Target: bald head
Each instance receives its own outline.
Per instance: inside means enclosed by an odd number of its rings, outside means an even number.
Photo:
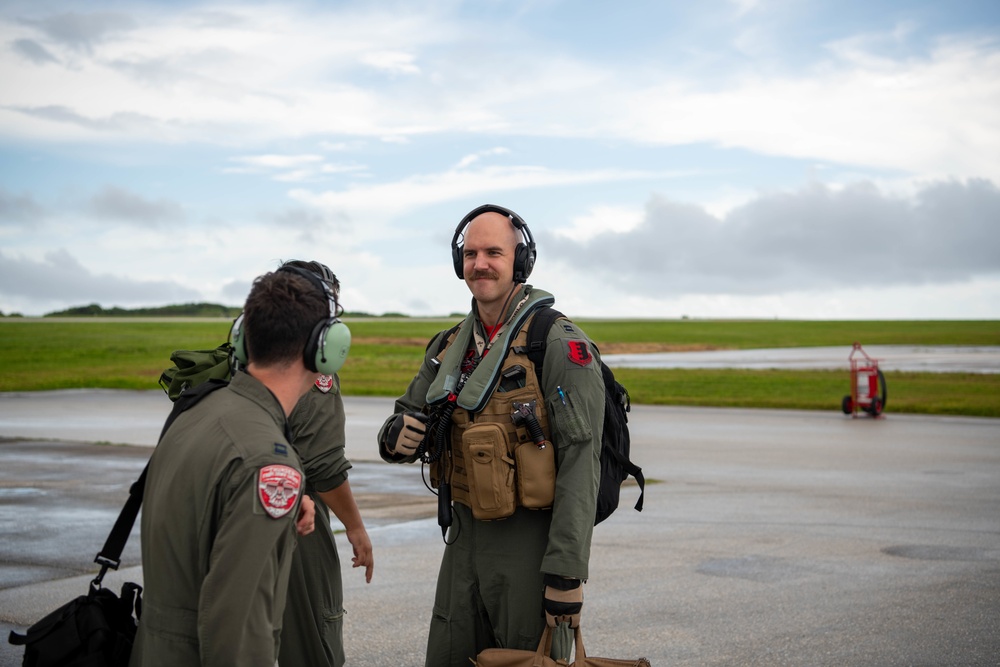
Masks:
[[[521,240],[520,233],[508,217],[498,212],[489,211],[479,215],[472,220],[467,227],[464,235],[467,243],[470,235],[481,234],[490,234],[496,240],[501,242],[513,251]]]

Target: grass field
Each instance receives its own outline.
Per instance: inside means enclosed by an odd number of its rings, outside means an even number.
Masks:
[[[604,352],[745,349],[777,347],[845,346],[845,371],[652,370],[620,369],[616,371],[636,403],[800,409],[839,410],[840,400],[849,390],[846,356],[855,339],[865,344],[948,345],[1000,345],[1000,321],[880,321],[682,320],[644,321],[578,320]],[[173,349],[211,349],[226,339],[231,322],[223,319],[36,319],[0,318],[0,391],[31,391],[71,388],[154,389]],[[347,320],[353,335],[352,352],[341,374],[344,391],[350,395],[398,396],[415,373],[429,337],[458,319],[371,319]],[[1000,375],[887,372],[888,412],[902,412],[1000,417]]]

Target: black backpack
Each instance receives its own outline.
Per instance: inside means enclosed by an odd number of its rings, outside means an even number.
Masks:
[[[645,481],[641,468],[630,460],[630,439],[627,414],[630,410],[630,398],[627,389],[616,380],[611,369],[601,360],[601,369],[605,387],[605,409],[600,460],[601,466],[595,525],[607,518],[618,508],[621,484],[631,475],[635,478],[640,489],[640,495],[634,509],[641,512],[643,507]],[[529,326],[527,334],[528,348],[527,355],[534,365],[540,382],[542,375],[542,369],[548,332],[557,318],[566,318],[562,313],[550,307],[543,307],[537,311]]]

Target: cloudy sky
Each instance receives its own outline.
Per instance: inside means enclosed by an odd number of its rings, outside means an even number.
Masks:
[[[339,274],[347,310],[437,316],[468,309],[468,291],[451,271],[449,243],[465,212],[485,201],[511,207],[525,218],[538,244],[538,262],[529,282],[556,294],[558,307],[573,316],[824,318],[1000,318],[1000,1],[742,0],[602,2],[578,0],[467,0],[292,2],[8,0],[0,5],[0,311],[36,315],[84,303],[129,307],[200,301],[242,304],[253,277],[290,258],[319,259]]]

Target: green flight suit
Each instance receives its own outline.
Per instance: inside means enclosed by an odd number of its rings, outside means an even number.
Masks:
[[[317,493],[333,490],[345,482],[351,465],[345,455],[345,417],[338,376],[324,376],[299,401],[289,417],[294,446],[302,462],[306,476],[306,492],[312,496],[316,504],[316,526],[313,533],[300,538],[292,563],[279,660],[280,667],[341,667],[345,662],[343,638],[344,597],[340,561],[330,522],[330,510]]]
[[[604,388],[597,350],[580,329],[567,320],[557,320],[548,332],[541,387],[548,413],[551,439],[556,449],[556,490],[552,509],[530,510],[518,507],[513,515],[501,521],[475,521],[469,508],[456,502],[454,523],[451,527],[441,564],[427,647],[426,667],[465,666],[484,648],[501,647],[535,650],[545,626],[543,607],[543,577],[545,573],[587,580],[600,468],[600,453],[604,406]],[[386,421],[379,434],[380,451],[384,460],[403,464],[417,459],[392,455],[386,450],[385,436],[396,414],[426,409],[427,395],[438,373],[454,370],[435,364],[441,333],[430,342],[419,372],[395,404],[395,414]],[[541,301],[553,302],[552,296],[525,284],[513,298],[508,317]],[[565,626],[557,629],[552,655],[568,655],[570,634]],[[494,347],[479,364],[495,363],[505,352]]]
[[[132,667],[235,665],[273,667],[277,655],[289,573],[297,538],[295,527],[303,487],[301,462],[285,436],[285,412],[271,392],[248,373],[236,373],[228,387],[215,391],[176,419],[151,456],[143,500],[141,538],[144,585],[143,611],[130,663]]]

